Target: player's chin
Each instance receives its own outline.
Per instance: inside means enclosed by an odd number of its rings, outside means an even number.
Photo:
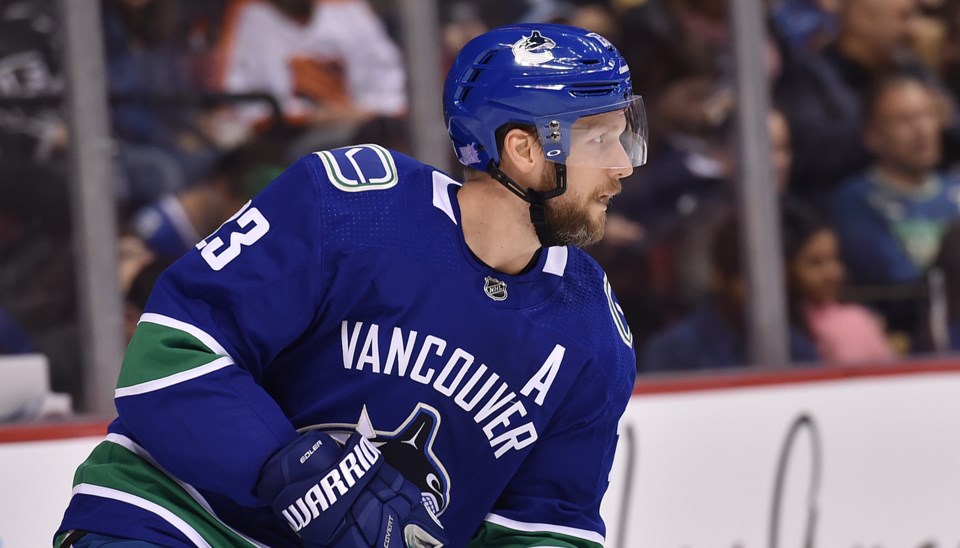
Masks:
[[[580,246],[583,247],[595,244],[599,242],[603,239],[605,232],[605,226],[606,214],[602,213],[588,228],[586,232],[584,245]]]

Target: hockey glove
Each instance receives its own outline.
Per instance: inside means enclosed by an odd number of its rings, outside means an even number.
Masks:
[[[264,466],[256,489],[258,496],[270,502],[275,512],[283,518],[304,541],[305,546],[356,547],[411,548],[441,548],[445,543],[442,526],[422,504],[420,490],[387,464],[380,452],[359,433],[352,434],[343,447],[327,434],[314,430],[304,434],[293,443],[276,453]]]

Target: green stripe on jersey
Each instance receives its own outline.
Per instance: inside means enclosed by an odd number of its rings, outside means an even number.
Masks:
[[[192,335],[183,331],[154,323],[141,322],[136,329],[126,352],[118,381],[117,388],[123,388],[157,380],[200,367],[221,357]]]
[[[104,441],[98,445],[87,459],[77,469],[74,479],[74,485],[87,484],[110,488],[127,493],[154,503],[170,511],[189,525],[212,546],[253,547],[251,543],[231,530],[192,498],[190,494],[163,472],[126,448],[110,441]]]
[[[502,548],[520,548],[534,546],[546,546],[560,548],[603,548],[602,544],[581,538],[553,532],[540,531],[536,532],[521,531],[488,522],[484,522],[480,529],[467,545],[471,548],[489,547]]]

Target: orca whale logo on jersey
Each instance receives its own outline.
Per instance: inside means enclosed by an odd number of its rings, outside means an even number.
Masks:
[[[551,50],[556,47],[556,43],[551,38],[545,37],[538,30],[533,30],[530,36],[526,36],[512,45],[512,51],[517,62],[523,65],[538,65],[553,60],[554,56]]]
[[[423,502],[434,515],[440,515],[449,503],[449,480],[443,467],[432,453],[432,446],[439,424],[439,414],[428,406],[421,404],[395,434],[378,435],[373,441],[377,445],[387,461],[401,472],[404,477],[415,484],[420,488]]]
[[[343,443],[353,431],[358,431],[379,449],[387,462],[420,489],[423,503],[436,516],[440,516],[450,503],[450,478],[445,468],[433,452],[433,444],[440,426],[441,417],[437,410],[420,402],[407,418],[393,431],[376,430],[365,404],[356,424],[315,425],[307,428],[312,429],[320,429]]]
[[[486,275],[485,280],[484,290],[487,296],[495,301],[502,301],[506,300],[508,296],[506,283]]]

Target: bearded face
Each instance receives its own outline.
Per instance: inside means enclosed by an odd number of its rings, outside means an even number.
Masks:
[[[585,247],[596,243],[603,238],[606,218],[606,208],[613,196],[619,193],[622,186],[619,179],[606,176],[603,170],[579,168],[572,166],[567,166],[568,179],[571,183],[564,194],[546,201],[546,215],[548,231],[558,244]],[[540,190],[556,188],[556,171],[555,164],[548,162],[541,177]]]

